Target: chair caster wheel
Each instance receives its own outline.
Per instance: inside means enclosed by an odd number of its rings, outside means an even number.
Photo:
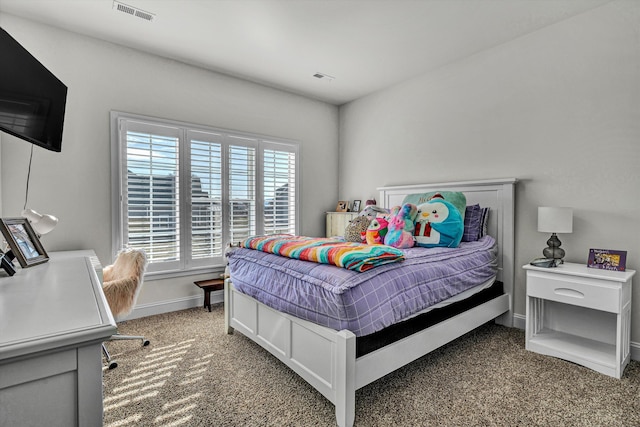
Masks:
[[[115,369],[118,366],[117,362],[111,362],[108,367],[109,370]]]
[[[144,346],[148,346],[150,343],[150,341],[148,340],[144,340],[143,345]]]

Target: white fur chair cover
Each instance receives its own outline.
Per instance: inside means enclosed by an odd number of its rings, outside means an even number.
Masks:
[[[103,269],[103,290],[113,315],[115,316],[126,315],[132,310],[143,283],[143,277],[147,264],[147,257],[143,250],[130,248],[126,248],[119,252],[114,264],[108,266]]]

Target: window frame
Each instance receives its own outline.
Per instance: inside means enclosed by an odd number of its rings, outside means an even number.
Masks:
[[[301,225],[300,212],[300,144],[296,141],[281,138],[178,121],[116,111],[110,111],[111,134],[111,198],[112,230],[112,258],[125,244],[126,237],[127,211],[126,198],[127,194],[125,174],[127,170],[127,161],[125,148],[127,143],[121,124],[127,122],[137,122],[142,126],[179,128],[178,157],[178,206],[180,219],[177,228],[180,234],[179,252],[180,260],[173,262],[150,263],[146,275],[159,279],[187,275],[192,275],[218,271],[226,264],[224,249],[230,242],[230,229],[229,224],[230,210],[229,155],[229,146],[255,147],[255,211],[253,220],[255,221],[255,234],[265,233],[264,203],[264,179],[265,167],[263,154],[265,150],[287,151],[295,156],[293,169],[294,189],[294,200],[293,209],[295,234],[299,234]],[[194,133],[222,135],[221,164],[222,201],[221,205],[222,227],[222,256],[196,259],[191,258],[192,233],[193,225],[192,220],[191,137]],[[236,139],[243,142],[232,143]]]

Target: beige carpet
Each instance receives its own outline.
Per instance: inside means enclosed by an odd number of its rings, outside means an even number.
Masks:
[[[640,426],[640,364],[634,361],[628,366],[622,379],[618,380],[565,361],[528,352],[524,348],[524,331],[488,324],[415,362],[357,391],[355,426]],[[200,308],[129,321],[118,325],[121,333],[144,334],[152,343],[144,349],[136,342],[112,342],[107,345],[120,363],[116,369],[104,372],[104,426],[334,426],[335,422],[333,405],[267,352],[240,334],[224,335],[223,307],[214,305],[213,312]]]

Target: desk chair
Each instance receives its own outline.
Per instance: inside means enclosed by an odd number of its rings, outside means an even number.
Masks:
[[[114,263],[108,266],[103,269],[103,290],[108,303],[114,317],[125,315],[131,312],[135,304],[138,295],[143,283],[143,278],[147,263],[147,257],[143,250],[130,248],[126,248],[119,252]],[[135,336],[121,335],[118,333],[111,336],[109,340],[141,340],[143,346],[149,345],[149,341],[142,336]],[[104,343],[102,343],[102,349],[107,361],[109,369],[117,368],[117,362],[113,361]]]

